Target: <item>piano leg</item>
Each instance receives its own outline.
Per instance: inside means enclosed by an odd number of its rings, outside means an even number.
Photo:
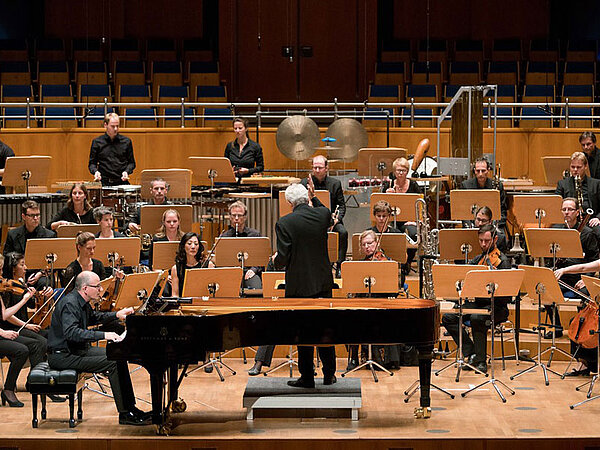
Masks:
[[[164,377],[167,367],[160,365],[154,365],[150,366],[146,365],[144,366],[150,375],[150,380],[152,403],[152,423],[157,426],[157,433],[162,434],[161,429],[165,424],[168,412],[164,408],[164,398],[163,394],[164,382]]]
[[[414,414],[416,418],[429,418],[431,415],[431,409],[430,405],[431,401],[430,394],[431,372],[433,353],[433,346],[427,346],[425,347],[418,347],[419,367],[420,391],[420,407],[415,409]]]

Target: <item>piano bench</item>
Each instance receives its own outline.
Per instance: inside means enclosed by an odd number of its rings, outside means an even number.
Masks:
[[[321,378],[316,378],[316,387],[311,389],[291,387],[286,384],[290,378],[276,377],[258,377],[249,379],[243,397],[243,407],[247,408],[247,420],[252,420],[256,417],[299,417],[303,418],[314,417],[349,417],[353,420],[358,420],[358,409],[362,407],[361,386],[361,380],[357,378],[338,378],[336,384],[324,386]]]
[[[38,402],[38,395],[41,399],[42,408],[41,411],[41,419],[45,420],[47,416],[46,403],[46,396],[51,394],[60,395],[68,395],[70,416],[69,417],[69,427],[72,428],[77,424],[74,418],[74,398],[76,393],[78,406],[77,413],[77,421],[81,421],[83,417],[82,404],[82,392],[85,384],[83,374],[71,369],[61,370],[55,370],[50,368],[48,362],[41,362],[31,369],[27,379],[26,387],[32,396],[32,407],[33,411],[32,428],[38,428],[38,420],[37,416]]]

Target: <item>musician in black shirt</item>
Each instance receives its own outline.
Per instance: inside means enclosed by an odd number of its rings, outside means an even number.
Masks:
[[[0,182],[3,176],[7,158],[15,156],[14,152],[8,145],[1,141],[0,142]],[[5,187],[0,185],[0,194],[5,194]]]
[[[103,186],[111,186],[129,184],[129,176],[134,170],[136,166],[131,139],[118,133],[119,129],[120,120],[118,115],[114,113],[108,113],[104,119],[104,125],[106,133],[94,139],[91,145],[89,161],[89,172],[94,175],[94,181],[101,181]]]
[[[59,226],[64,225],[87,224],[96,224],[93,214],[92,207],[88,200],[88,192],[86,186],[82,183],[74,183],[69,192],[69,198],[65,207],[61,209],[58,213],[54,215],[46,227],[51,230],[56,231]]]
[[[237,138],[228,143],[225,149],[224,156],[230,160],[236,177],[246,177],[256,173],[264,172],[264,162],[262,148],[258,143],[248,138],[248,131],[249,121],[244,118],[238,117],[233,120],[233,129]]]
[[[593,132],[589,131],[584,131],[579,137],[579,141],[582,151],[586,156],[590,172],[590,176],[593,178],[600,179],[600,157],[598,149],[596,145],[596,136]]]

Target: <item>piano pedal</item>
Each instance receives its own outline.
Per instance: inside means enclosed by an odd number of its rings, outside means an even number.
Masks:
[[[187,406],[186,402],[182,399],[177,399],[172,402],[171,407],[171,411],[174,413],[181,413],[186,411],[187,407]]]
[[[431,408],[429,407],[419,407],[414,409],[414,417],[417,419],[427,419],[431,417]]]

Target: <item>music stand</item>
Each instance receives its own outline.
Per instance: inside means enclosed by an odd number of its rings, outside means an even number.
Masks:
[[[153,243],[152,252],[153,259],[152,260],[152,270],[170,270],[174,264],[179,245],[178,241],[158,241]]]
[[[395,261],[344,261],[341,265],[341,269],[343,284],[343,292],[355,294],[367,294],[369,298],[375,293],[385,293],[398,292],[398,263]],[[368,353],[367,360],[363,363],[352,369],[342,373],[341,377],[365,367],[369,368],[375,382],[379,382],[374,366],[393,377],[393,372],[388,370],[373,360],[372,351],[372,344],[368,344]]]
[[[328,235],[328,242],[327,242],[329,261],[337,261],[338,257],[339,241],[339,237],[338,233],[329,230]]]
[[[493,189],[480,189],[456,190],[450,190],[451,214],[451,220],[474,220],[475,213],[481,207],[486,206],[491,209],[494,220],[498,220],[501,216],[500,199],[500,191]]]
[[[164,179],[169,186],[168,194],[168,198],[187,199],[191,198],[191,187],[192,171],[189,169],[146,169],[141,172],[141,199],[147,201],[152,198],[151,189],[151,181],[159,177]]]
[[[234,173],[230,160],[224,157],[191,157],[188,158],[189,168],[192,170],[193,174],[192,180],[194,185],[198,185],[205,186],[209,185],[214,188],[214,182],[231,183],[235,183],[236,179]]]
[[[215,298],[218,294],[219,297],[239,297],[239,287],[241,284],[243,273],[241,267],[222,267],[218,268],[209,268],[187,269],[182,292],[180,297],[195,297],[192,304],[196,306],[201,305],[201,297],[211,297]]]
[[[544,173],[546,184],[552,186],[556,186],[560,180],[564,179],[565,172],[569,173],[569,170],[571,158],[570,156],[543,156],[542,158]]]
[[[499,383],[513,395],[516,393],[500,380],[495,378],[494,367],[494,332],[495,328],[494,305],[496,296],[506,296],[513,297],[518,295],[525,273],[524,269],[511,269],[509,270],[471,271],[467,273],[463,284],[462,295],[466,298],[490,298],[491,309],[490,313],[491,317],[491,357],[490,361],[491,371],[490,379],[462,393],[461,396],[464,397],[471,392],[476,390],[489,383],[493,386],[504,404],[506,400],[498,386]]]
[[[262,273],[263,294],[265,298],[281,298],[285,297],[285,289],[280,287],[282,283],[285,284],[285,272],[268,272],[266,271]]]
[[[162,217],[165,211],[170,209],[178,211],[180,216],[180,229],[186,232],[192,230],[192,225],[193,205],[144,205],[141,207],[140,218],[141,234],[147,234],[151,236],[157,232],[160,229],[162,221]]]
[[[383,233],[381,236],[380,247],[381,249],[387,257],[399,263],[406,263],[407,259],[407,235],[404,233]],[[360,261],[363,257],[360,251],[360,247],[359,243],[360,233],[355,233],[352,237],[352,247],[353,249],[352,254],[353,260]]]
[[[54,287],[54,269],[65,269],[71,262],[77,258],[75,239],[71,238],[45,238],[43,239],[29,239],[26,244],[25,255],[24,255],[26,263],[29,269],[44,269],[49,268],[52,275],[50,279],[52,287]]]
[[[393,172],[393,161],[402,157],[406,157],[407,149],[394,147],[389,147],[387,148],[362,148],[358,150],[358,175],[361,176],[373,177],[374,174],[379,173],[380,178],[383,179],[388,173]]]
[[[48,174],[52,158],[49,156],[15,156],[6,158],[5,170],[2,179],[2,185],[16,187],[24,183],[26,196],[27,200],[29,197],[29,186],[48,186]]]
[[[152,272],[137,273],[126,275],[122,282],[115,302],[114,309],[118,311],[118,310],[129,307],[133,307],[136,309],[143,305],[145,298],[148,298],[162,273],[162,271],[156,271]]]
[[[440,259],[450,261],[462,259],[467,265],[468,263],[470,254],[476,253],[479,248],[478,231],[475,229],[458,228],[456,229],[443,229],[439,230],[439,243]]]
[[[279,216],[280,218],[292,212],[292,208],[285,198],[285,190],[279,192]],[[315,190],[315,195],[323,205],[330,209],[330,195],[329,191],[325,190]]]
[[[134,267],[139,265],[140,247],[140,239],[137,237],[127,237],[123,238],[103,239],[96,239],[96,243],[95,258],[100,260],[106,266],[113,267],[113,259],[116,264],[122,267]]]
[[[58,238],[73,238],[77,236],[81,232],[90,232],[95,235],[100,231],[100,224],[76,224],[74,225],[59,225],[56,231]]]
[[[546,386],[549,385],[548,371],[558,376],[562,375],[551,369],[542,362],[541,339],[545,328],[542,322],[541,314],[543,304],[551,304],[563,301],[563,295],[552,270],[545,267],[538,267],[523,265],[518,267],[526,272],[523,283],[528,296],[533,299],[537,297],[538,301],[538,311],[537,344],[538,350],[537,357],[533,365],[521,371],[510,377],[510,381],[539,367],[542,369],[543,374]]]
[[[589,388],[585,400],[584,400],[569,406],[572,409],[586,403],[600,398],[600,395],[592,396],[593,389],[597,380],[598,380],[600,373],[600,325],[597,329],[589,332],[597,335],[597,342],[596,346],[597,352],[597,363],[596,372],[589,381],[576,387],[576,391],[580,391],[585,386],[589,384]],[[582,275],[582,279],[590,295],[590,298],[597,304],[600,297],[600,279],[593,277]]]
[[[215,253],[215,265],[222,267],[230,267],[241,266],[243,273],[246,268],[255,266],[262,267],[266,266],[270,257],[272,252],[270,240],[268,237],[224,237],[219,239],[219,244]],[[240,296],[244,296],[244,283],[242,282],[240,286]]]
[[[455,359],[456,360],[433,373],[437,376],[452,366],[457,367],[457,371],[455,381],[459,382],[460,378],[460,374],[464,366],[487,377],[487,375],[465,361],[462,349],[463,321],[464,314],[489,314],[488,309],[473,310],[469,309],[466,313],[463,307],[463,299],[466,298],[462,293],[462,287],[467,273],[473,270],[488,270],[488,267],[483,265],[465,265],[443,264],[437,264],[432,267],[433,282],[436,287],[435,292],[437,299],[445,299],[458,300],[459,338]]]
[[[557,195],[515,195],[512,208],[517,222],[520,225],[531,223],[537,223],[538,228],[542,228],[542,225],[562,224],[564,220],[561,210],[563,200],[561,196]]]

